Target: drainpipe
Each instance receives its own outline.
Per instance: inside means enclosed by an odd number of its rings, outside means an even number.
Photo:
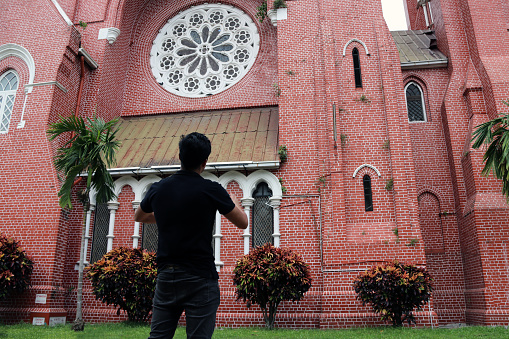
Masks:
[[[80,66],[81,70],[80,73],[80,81],[78,94],[77,99],[76,107],[74,113],[75,116],[79,114],[79,112],[81,101],[82,94],[84,82],[85,64],[84,66],[85,61],[85,57],[82,53],[80,56],[79,54],[80,60]],[[81,46],[80,49],[81,51]]]
[[[84,82],[84,75],[85,69],[84,62],[85,64],[85,59],[84,55],[79,55],[80,59],[80,69],[81,67],[80,76],[80,81],[77,99],[76,107],[74,112],[73,113],[74,116],[77,116],[80,108],[82,94]],[[80,183],[83,179],[83,177],[79,176],[73,183],[73,187]],[[75,133],[73,132],[72,131],[71,139],[74,137]]]
[[[93,70],[97,69],[98,65],[92,57],[86,52],[84,48],[81,47],[81,41],[80,46],[78,51],[78,55],[80,59],[80,81],[77,99],[76,107],[74,112],[74,116],[77,116],[79,113],[81,102],[85,77],[85,63]],[[82,177],[79,177],[74,181],[73,186],[82,181]],[[71,137],[72,139],[74,136],[74,132]]]

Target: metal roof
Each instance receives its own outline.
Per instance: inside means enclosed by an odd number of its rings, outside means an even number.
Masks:
[[[122,117],[119,122],[119,131],[116,138],[122,143],[116,155],[116,168],[110,170],[111,174],[173,172],[181,166],[178,156],[178,144],[181,136],[196,131],[204,134],[211,140],[212,150],[208,162],[210,168],[221,169],[264,168],[275,168],[279,167],[278,146],[278,107],[273,107],[256,108],[216,111],[169,114],[150,116]]]
[[[436,41],[436,37],[433,31],[429,30],[409,30],[407,31],[390,31],[393,37],[400,55],[401,69],[408,69],[439,68],[447,67],[448,61],[447,57],[437,49]]]

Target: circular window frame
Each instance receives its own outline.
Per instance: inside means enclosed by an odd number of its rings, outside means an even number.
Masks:
[[[169,19],[161,29],[153,42],[150,55],[150,67],[155,80],[167,91],[178,96],[192,98],[200,98],[218,94],[232,87],[244,78],[255,63],[260,47],[260,37],[257,26],[251,17],[239,8],[223,4],[201,4],[181,12]]]

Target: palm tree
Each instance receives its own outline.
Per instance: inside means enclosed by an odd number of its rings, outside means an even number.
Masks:
[[[60,198],[59,205],[63,208],[72,208],[71,193],[73,186],[81,179],[81,175],[86,173],[86,188],[77,194],[83,206],[84,214],[81,240],[78,281],[76,318],[72,328],[76,331],[81,331],[85,328],[82,316],[82,294],[84,259],[84,242],[85,238],[84,231],[86,220],[86,212],[90,206],[89,196],[90,190],[94,189],[97,193],[97,204],[111,201],[115,196],[113,179],[107,170],[114,162],[114,155],[121,142],[114,140],[118,130],[115,126],[117,119],[107,122],[98,117],[84,119],[80,117],[70,116],[50,125],[47,132],[51,142],[63,134],[71,134],[70,140],[58,149],[54,159],[54,163],[57,170],[66,176],[58,194]]]
[[[483,161],[485,165],[482,171],[483,176],[488,176],[493,170],[495,177],[502,180],[502,192],[509,202],[509,114],[501,114],[499,117],[478,126],[477,126],[472,139],[473,143],[472,147],[478,149],[483,145],[487,145],[486,151],[483,157]],[[502,102],[509,107],[509,102],[504,102]]]

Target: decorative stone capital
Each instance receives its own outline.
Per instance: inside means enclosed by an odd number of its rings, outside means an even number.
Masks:
[[[273,26],[277,27],[277,11],[274,9],[272,9],[267,11],[267,17],[270,19]]]
[[[241,201],[242,206],[245,207],[249,207],[253,206],[254,202],[254,199],[252,198],[242,198]]]
[[[135,210],[140,206],[140,202],[138,201],[133,201],[132,204],[133,209]]]
[[[119,204],[118,202],[109,202],[107,203],[108,209],[111,211],[109,212],[118,210]]]
[[[281,200],[283,200],[279,197],[272,197],[270,198],[269,199],[269,203],[272,208],[278,208],[281,204]]]
[[[119,29],[114,27],[110,27],[108,28],[104,28],[99,30],[98,39],[104,39],[108,40],[109,44],[113,44],[116,40],[120,33]]]

